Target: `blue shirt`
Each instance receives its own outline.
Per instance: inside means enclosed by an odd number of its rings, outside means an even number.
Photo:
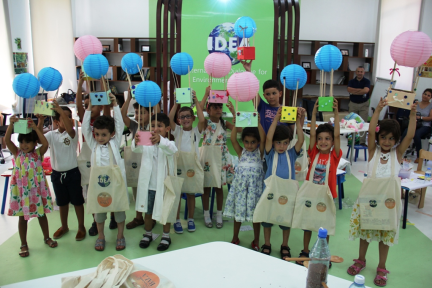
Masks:
[[[288,162],[286,157],[286,153],[279,153],[278,162],[277,164],[276,175],[281,178],[286,179],[290,178],[288,173],[291,173],[291,179],[295,180],[295,161],[302,151],[296,153],[295,146],[288,150],[288,156],[290,160],[291,167],[288,168]],[[264,179],[266,179],[272,175],[273,159],[275,151],[273,147],[269,153],[265,152],[265,160],[267,164],[267,170]],[[265,183],[264,186],[265,189]]]
[[[274,118],[276,115],[279,108],[280,107],[273,107],[268,104],[261,99],[257,109],[258,113],[259,111],[260,118],[260,122],[266,134],[267,134],[270,127],[272,123]],[[283,125],[288,126],[293,125],[296,123],[291,124],[278,122],[278,125]]]
[[[370,80],[364,77],[359,81],[356,76],[355,78],[350,80],[348,84],[348,88],[349,87],[357,89],[362,89],[366,87],[368,87],[370,90]],[[368,94],[358,95],[350,94],[350,101],[354,102],[355,103],[363,103],[369,100],[369,96]]]

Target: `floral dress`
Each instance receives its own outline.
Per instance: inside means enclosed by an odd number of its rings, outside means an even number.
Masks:
[[[373,241],[382,242],[388,246],[392,246],[398,243],[399,231],[399,225],[397,231],[398,232],[393,231],[383,230],[368,230],[360,229],[360,206],[357,200],[354,205],[353,210],[350,221],[349,239],[354,240],[358,238],[365,240],[369,243]],[[378,163],[376,174],[376,178],[388,178],[391,174],[391,157],[386,164]],[[368,164],[368,175],[372,175],[372,167],[375,160],[376,154],[380,158],[381,150],[378,145],[373,157]],[[397,176],[400,169],[400,165],[395,165],[395,173]],[[394,147],[390,153],[396,153],[396,149]],[[394,158],[397,159],[397,156]]]
[[[10,202],[8,213],[9,216],[24,216],[25,221],[33,217],[42,217],[47,213],[52,212],[52,200],[48,186],[46,184],[46,180],[42,165],[42,159],[39,148],[29,153],[25,153],[18,149],[18,156],[13,161],[14,168],[12,172],[10,189],[11,193]]]
[[[264,171],[259,148],[251,152],[243,149],[238,165],[235,171],[235,176],[227,197],[224,212],[224,216],[233,218],[238,222],[246,222],[244,221],[252,222],[254,210],[263,192]]]
[[[210,146],[212,141],[212,137],[217,137],[215,142],[215,146],[221,146],[222,157],[222,161],[221,182],[222,186],[227,184],[231,184],[234,177],[234,168],[232,164],[232,160],[228,148],[226,144],[226,130],[221,127],[219,135],[214,135],[216,131],[217,127],[217,123],[215,123],[208,119],[206,128],[204,131],[204,135],[203,139],[202,146]],[[206,170],[210,168],[205,166],[203,168],[205,172]]]

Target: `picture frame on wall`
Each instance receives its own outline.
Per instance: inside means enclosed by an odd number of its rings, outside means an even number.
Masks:
[[[110,45],[102,45],[103,47],[103,52],[111,52],[110,47]]]
[[[342,56],[349,56],[349,50],[347,49],[340,49]]]
[[[150,45],[141,45],[141,52],[150,52]]]
[[[305,69],[311,69],[311,62],[302,62],[302,67]]]

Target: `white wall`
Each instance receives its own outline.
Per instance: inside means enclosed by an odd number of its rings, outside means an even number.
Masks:
[[[322,40],[362,42],[375,42],[376,31],[376,27],[378,19],[378,12],[379,0],[302,0],[300,7],[301,14],[300,21],[300,39],[305,40]]]
[[[74,36],[79,37],[85,35],[93,35],[97,37],[148,37],[149,33],[149,0],[71,0],[73,14],[74,28]]]

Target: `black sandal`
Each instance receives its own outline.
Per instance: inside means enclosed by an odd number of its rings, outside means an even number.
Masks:
[[[164,240],[168,242],[168,244],[162,243],[159,244],[157,248],[158,251],[163,251],[167,250],[170,246],[171,242],[171,238],[169,237],[162,237],[161,240],[162,241]]]
[[[289,246],[281,246],[280,255],[281,253],[281,258],[283,261],[286,257],[291,258],[291,255]],[[288,252],[289,253],[285,253],[282,251],[287,250]]]
[[[309,258],[309,253],[307,253],[302,250],[301,249],[301,253],[299,255],[300,258]],[[304,266],[304,261],[296,261],[295,263],[298,265],[303,266]]]
[[[261,250],[262,248],[261,253],[262,253],[266,255],[270,255],[271,253],[271,245],[265,245],[265,244],[261,246]],[[269,250],[269,252],[264,252],[264,250]]]
[[[91,227],[88,232],[89,232],[90,237],[91,236],[95,236],[98,235],[97,225],[96,222],[93,222]]]
[[[139,243],[139,247],[144,249],[149,247],[150,244],[153,240],[152,236],[145,234],[143,234],[143,238],[142,239]]]

